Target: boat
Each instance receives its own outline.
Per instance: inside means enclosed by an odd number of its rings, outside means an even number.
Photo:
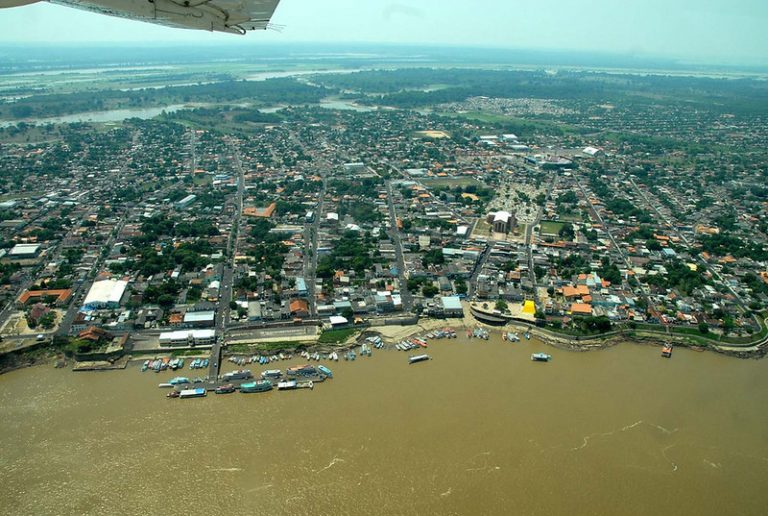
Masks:
[[[317,374],[317,371],[314,366],[307,364],[303,365],[290,367],[285,371],[288,376],[308,376]]]
[[[249,370],[239,370],[230,372],[223,375],[224,381],[249,379],[253,377],[253,373]]]
[[[142,372],[146,371],[149,367],[151,363],[150,360],[145,360],[141,368],[141,372]]]
[[[315,383],[311,380],[307,380],[309,381],[299,382],[297,383],[296,388],[304,388],[313,389]]]
[[[180,399],[195,398],[204,397],[208,394],[205,388],[194,388],[196,389],[181,390],[179,397]]]
[[[277,386],[278,390],[292,390],[297,388],[299,383],[295,380],[285,380],[287,381],[283,381],[279,382]]]
[[[178,385],[191,383],[189,379],[185,377],[176,377],[172,379],[168,382],[172,385]]]
[[[171,398],[179,398],[180,396],[180,392],[175,390],[171,390],[173,391],[168,392],[166,396],[166,397]]]
[[[226,394],[234,392],[236,388],[234,384],[224,384],[226,385],[221,385],[215,388],[215,394]]]
[[[412,364],[424,361],[431,360],[430,356],[426,354],[421,355],[410,356],[409,359],[409,364]]]
[[[259,380],[254,382],[244,383],[240,385],[240,393],[254,393],[265,392],[269,391],[273,389],[273,384],[268,380]]]
[[[282,374],[281,370],[277,369],[273,370],[269,370],[263,371],[260,376],[264,379],[275,378],[279,378],[283,375]]]
[[[530,340],[530,338],[531,336],[529,331],[526,331],[524,334],[524,336],[526,340]]]
[[[209,359],[205,358],[207,359],[203,359],[201,364],[201,368],[207,368],[209,365]]]
[[[323,365],[318,365],[317,368],[321,373],[329,378],[333,378],[333,374],[331,370],[327,367]]]
[[[665,344],[662,350],[661,356],[667,358],[671,358],[672,354],[673,346],[670,344]]]
[[[169,383],[161,383],[157,386],[160,388],[173,388],[174,386],[173,384]]]
[[[182,369],[184,366],[185,361],[184,358],[179,358],[177,364],[178,369]]]
[[[534,361],[547,362],[551,360],[551,355],[544,353],[539,352],[541,353],[533,353],[531,356],[531,360]]]
[[[519,342],[520,340],[519,336],[517,333],[513,332],[507,332],[505,335],[505,340],[507,340],[513,342]]]

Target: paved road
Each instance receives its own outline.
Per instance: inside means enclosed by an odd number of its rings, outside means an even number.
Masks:
[[[393,198],[393,188],[389,179],[386,183],[390,224],[390,228],[388,232],[393,241],[395,249],[398,272],[398,277],[400,284],[400,293],[402,301],[403,311],[410,312],[413,308],[413,297],[407,286],[407,280],[405,274],[405,264],[400,231],[397,224],[397,216]]]
[[[211,351],[209,362],[209,381],[214,382],[218,380],[221,364],[222,349],[225,339],[227,325],[231,318],[230,302],[232,301],[232,295],[235,265],[235,258],[237,254],[245,189],[245,175],[239,153],[233,142],[227,138],[228,144],[231,150],[236,171],[238,175],[238,187],[236,195],[236,207],[233,219],[233,230],[230,234],[228,245],[229,257],[223,269],[220,290],[220,296],[215,327],[216,339]]]

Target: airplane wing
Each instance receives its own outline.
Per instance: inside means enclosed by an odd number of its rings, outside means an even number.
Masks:
[[[264,30],[268,28],[272,17],[280,0],[48,0],[52,3],[113,16],[163,25],[172,27],[243,34],[251,30]],[[37,0],[0,0],[0,7],[10,7],[32,3]]]

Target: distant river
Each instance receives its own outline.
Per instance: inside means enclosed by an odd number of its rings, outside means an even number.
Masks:
[[[707,353],[676,350],[672,359],[661,359],[659,348],[627,345],[592,353],[573,353],[549,349],[537,342],[509,343],[498,340],[484,341],[460,339],[430,343],[432,361],[408,366],[405,352],[375,350],[373,357],[331,364],[335,378],[306,391],[220,396],[194,400],[168,400],[156,385],[173,374],[140,373],[136,367],[113,373],[75,373],[46,366],[0,375],[0,514],[99,514],[492,515],[557,514],[571,515],[764,514],[768,505],[768,361],[742,361]],[[554,357],[550,364],[531,363],[530,352],[548,350]]]
[[[150,119],[160,115],[163,111],[170,113],[183,109],[198,106],[191,106],[187,104],[175,104],[162,107],[141,108],[131,109],[117,109],[101,111],[79,113],[54,117],[19,120],[0,120],[0,127],[7,127],[15,125],[21,121],[39,125],[83,122],[118,122],[130,118]]]

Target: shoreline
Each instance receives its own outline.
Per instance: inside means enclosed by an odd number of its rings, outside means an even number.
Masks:
[[[498,336],[507,331],[529,331],[532,336],[546,345],[559,350],[579,353],[606,350],[622,344],[662,347],[663,342],[672,342],[674,346],[687,348],[699,352],[707,351],[738,359],[762,359],[768,356],[768,347],[765,343],[751,348],[740,348],[713,345],[703,346],[692,344],[683,337],[671,335],[662,339],[654,336],[636,336],[613,335],[605,338],[597,337],[589,341],[578,341],[573,338],[554,336],[531,325],[509,323],[503,326],[495,326],[484,323],[466,315],[463,319],[423,319],[416,325],[367,327],[340,344],[297,344],[295,348],[275,349],[269,351],[273,353],[285,352],[292,353],[296,351],[296,347],[303,346],[309,351],[327,353],[333,351],[346,351],[358,346],[362,336],[378,335],[387,344],[391,345],[408,338],[421,335],[437,329],[453,327],[458,332],[476,327],[481,327]],[[70,360],[74,366],[78,363],[59,353],[49,349],[42,350],[38,349],[27,353],[8,353],[0,358],[0,375],[30,367],[49,365],[60,367],[68,367]],[[145,358],[126,355],[128,363],[141,362]],[[230,352],[224,347],[223,356],[235,356],[245,353],[237,352]]]

